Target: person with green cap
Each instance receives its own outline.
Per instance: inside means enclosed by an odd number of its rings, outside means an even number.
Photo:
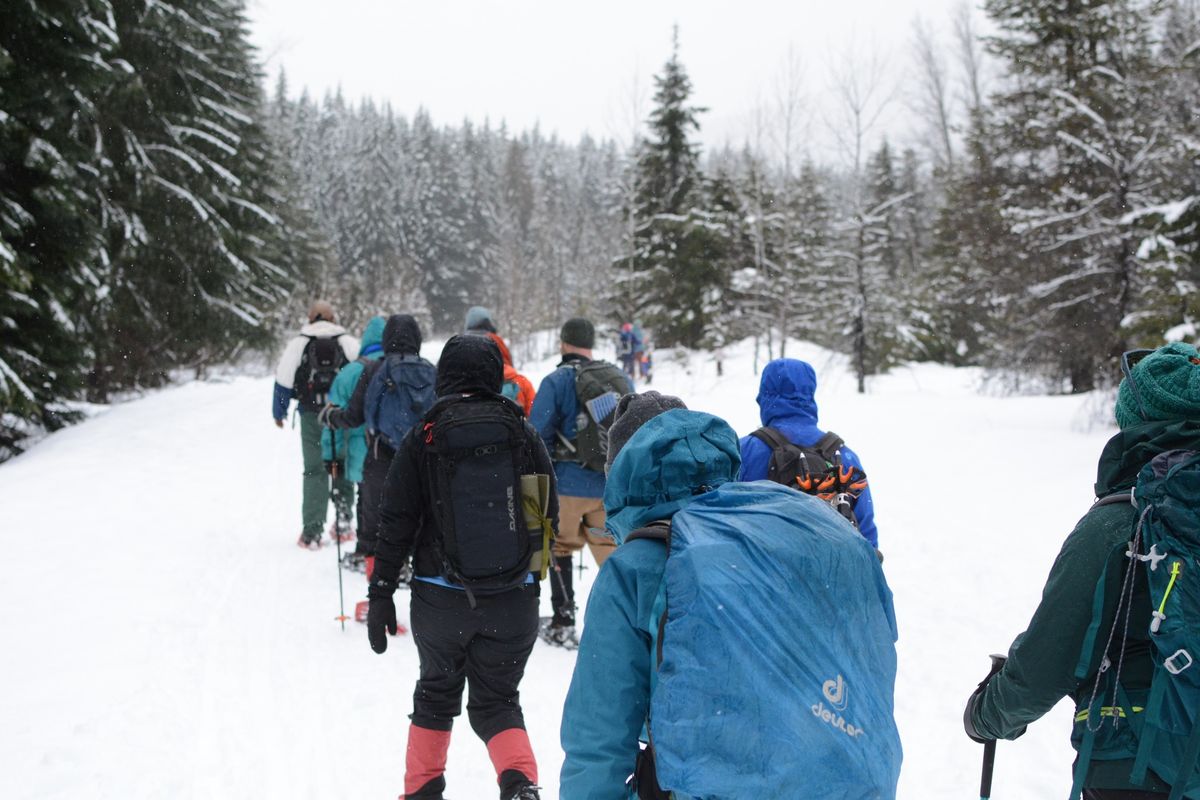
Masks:
[[[1101,455],[1095,489],[1097,500],[1066,539],[1047,580],[1040,603],[1026,631],[1013,642],[1006,658],[995,658],[993,670],[970,696],[964,714],[965,733],[977,742],[1016,738],[1064,697],[1071,696],[1077,706],[1072,743],[1078,751],[1090,730],[1094,738],[1078,778],[1084,800],[1148,800],[1168,797],[1174,777],[1147,770],[1144,782],[1133,782],[1135,744],[1129,736],[1141,720],[1128,721],[1125,725],[1099,725],[1091,720],[1091,708],[1109,667],[1120,663],[1119,678],[1135,715],[1144,707],[1154,668],[1149,625],[1133,624],[1106,643],[1124,596],[1129,609],[1125,620],[1152,619],[1147,580],[1133,580],[1131,593],[1125,582],[1126,543],[1136,540],[1140,513],[1128,500],[1142,468],[1161,454],[1176,450],[1200,451],[1200,353],[1190,344],[1174,343],[1152,351],[1126,352],[1115,412],[1120,431],[1108,441]],[[1124,714],[1123,708],[1099,708],[1101,720]],[[1088,635],[1096,610],[1101,636]]]
[[[559,502],[558,533],[553,548],[554,562],[551,579],[553,615],[541,634],[548,643],[569,648],[576,647],[574,591],[572,576],[572,554],[587,545],[600,568],[616,545],[603,531],[605,526],[604,498],[605,484],[604,465],[607,452],[608,430],[619,398],[634,391],[632,381],[615,365],[592,358],[596,335],[593,323],[583,317],[566,320],[560,333],[562,360],[555,371],[541,381],[528,418],[541,436],[553,458],[558,484]]]

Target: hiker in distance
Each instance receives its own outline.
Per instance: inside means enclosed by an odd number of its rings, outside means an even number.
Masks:
[[[298,544],[309,549],[319,549],[331,492],[330,468],[333,462],[346,457],[346,444],[340,442],[338,452],[333,452],[333,436],[325,436],[317,415],[326,403],[335,378],[342,367],[358,358],[359,342],[337,324],[332,306],[327,301],[317,300],[308,309],[308,322],[286,346],[277,367],[272,410],[275,425],[282,429],[292,398],[298,401],[303,463],[302,528]],[[354,504],[354,484],[343,475],[332,479],[332,492],[336,512],[335,535],[343,535],[348,532]]]
[[[902,751],[893,717],[896,629],[890,594],[874,551],[827,503],[769,482],[736,483],[739,459],[736,433],[720,418],[686,409],[680,400],[650,392],[623,398],[610,432],[610,467],[605,495],[608,529],[620,544],[599,574],[588,602],[586,624],[562,718],[561,739],[565,755],[559,788],[562,800],[617,800],[633,796],[646,799],[717,797],[733,800],[894,798]]]
[[[435,367],[420,356],[422,336],[418,323],[410,314],[396,314],[385,320],[381,317],[373,318],[364,329],[360,358],[342,369],[333,385],[329,403],[320,414],[320,421],[330,429],[347,432],[350,449],[347,470],[350,480],[359,480],[358,509],[358,541],[354,552],[345,558],[348,567],[371,574],[383,489],[396,446],[411,426],[421,419],[434,402]],[[376,374],[383,374],[369,404],[366,399]],[[369,438],[365,435],[369,417],[374,428]]]
[[[1200,735],[1196,714],[1200,704],[1200,589],[1200,463],[1200,355],[1192,345],[1172,344],[1153,351],[1134,351],[1124,355],[1115,413],[1120,430],[1102,449],[1094,490],[1097,499],[1065,541],[1051,569],[1039,605],[1028,626],[969,699],[963,716],[966,733],[977,742],[1016,738],[1064,697],[1071,696],[1077,707],[1071,744],[1078,750],[1071,797],[1092,800],[1159,800],[1200,797],[1197,769]]]
[[[479,305],[468,310],[464,324],[464,332],[487,336],[492,339],[498,347],[504,362],[504,380],[501,393],[521,406],[527,416],[531,413],[533,402],[536,394],[531,382],[514,367],[511,353],[507,344],[501,336],[489,310]]]
[[[537,800],[537,766],[526,730],[517,690],[538,633],[539,578],[543,578],[557,510],[551,461],[541,439],[525,420],[520,407],[500,394],[504,364],[493,340],[475,335],[458,335],[445,344],[437,370],[437,403],[401,442],[388,474],[369,595],[368,636],[376,653],[387,650],[387,634],[397,631],[393,595],[402,566],[412,556],[410,626],[421,664],[413,701],[404,780],[404,798],[443,798],[444,773],[453,722],[460,712],[464,685],[468,693],[467,713],[473,730],[486,744],[504,800]]]
[[[769,479],[811,494],[819,494],[836,505],[842,495],[840,511],[854,522],[862,536],[878,550],[878,535],[871,492],[859,456],[835,434],[827,433],[818,427],[818,412],[815,396],[817,381],[814,369],[806,362],[796,359],[782,358],[771,361],[763,370],[757,399],[762,427],[739,441],[742,463],[739,479],[746,482]],[[822,490],[821,483],[830,483]],[[807,479],[804,473],[811,470]]]
[[[634,385],[617,366],[594,359],[595,328],[587,318],[571,318],[564,323],[560,333],[562,360],[555,370],[541,382],[529,419],[553,455],[559,494],[558,536],[554,545],[551,581],[553,613],[542,635],[550,643],[570,648],[577,647],[572,556],[587,544],[599,568],[616,545],[604,532],[604,473],[608,430],[619,397],[634,391]]]

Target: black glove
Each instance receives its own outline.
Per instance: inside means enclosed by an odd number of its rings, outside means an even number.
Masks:
[[[368,592],[369,604],[367,620],[368,637],[372,649],[378,654],[384,653],[388,647],[387,634],[397,635],[397,619],[393,595],[397,585],[393,582],[380,578],[374,578],[371,583]]]
[[[318,412],[318,422],[323,426],[332,428],[333,426],[330,421],[330,416],[336,407],[331,404],[327,404]]]
[[[991,669],[987,675],[978,685],[968,700],[964,711],[963,722],[966,735],[977,743],[985,744],[992,740],[981,736],[976,730],[972,718],[975,710],[978,705],[987,686],[993,677],[1002,670],[1007,660],[1006,656],[998,655],[991,655],[992,663]]]

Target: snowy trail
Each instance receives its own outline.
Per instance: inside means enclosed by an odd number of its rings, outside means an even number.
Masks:
[[[400,636],[382,658],[369,651],[361,624],[337,627],[336,562],[331,548],[312,554],[293,546],[299,527],[299,435],[269,422],[270,379],[239,378],[225,382],[191,383],[113,407],[86,423],[52,435],[27,454],[0,467],[0,500],[8,550],[0,565],[0,599],[4,606],[0,756],[6,798],[195,797],[387,798],[400,792],[407,721],[417,661],[411,642]],[[974,371],[918,366],[875,381],[866,397],[857,396],[840,360],[803,346],[790,354],[812,359],[822,381],[818,396],[824,425],[842,434],[863,457],[875,491],[885,568],[895,595],[901,634],[897,713],[906,751],[900,796],[909,800],[974,796],[982,750],[961,734],[961,703],[987,668],[987,653],[1004,650],[1027,621],[1061,540],[1088,505],[1096,458],[1110,430],[1079,431],[1085,398],[988,398],[974,393]],[[722,380],[708,357],[673,363],[661,355],[653,388],[679,394],[693,407],[725,416],[743,435],[757,425],[756,380],[747,348],[731,349]],[[1019,741],[998,748],[996,798],[1061,798],[1069,791],[1069,709],[1062,704]],[[574,654],[537,645],[521,693],[547,797],[557,797],[558,727]],[[450,797],[493,798],[494,775],[464,716],[452,742],[448,772]],[[364,594],[361,576],[346,574],[347,610]],[[553,366],[552,359],[525,368],[535,382]],[[406,597],[398,595],[398,614],[407,621]]]

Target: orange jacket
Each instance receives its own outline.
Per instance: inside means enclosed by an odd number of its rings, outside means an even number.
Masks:
[[[530,413],[535,397],[535,389],[530,381],[513,367],[511,354],[504,340],[495,332],[486,334],[496,343],[501,353],[504,363],[504,380],[514,382],[518,387],[518,393],[517,402],[524,410],[527,417]]]

